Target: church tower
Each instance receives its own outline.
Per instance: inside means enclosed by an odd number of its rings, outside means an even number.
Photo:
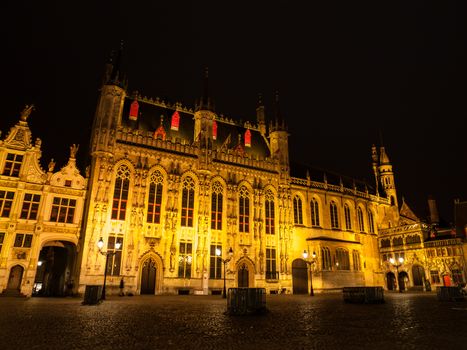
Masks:
[[[379,170],[379,175],[382,187],[385,191],[392,205],[397,207],[398,205],[397,196],[394,178],[394,174],[392,169],[392,165],[389,160],[389,158],[386,153],[384,145],[380,147],[379,161],[378,172]]]
[[[121,72],[121,66],[123,43],[117,55],[112,54],[106,66],[106,71],[101,89],[93,124],[91,139],[90,150],[91,156],[98,152],[107,152],[114,148],[114,131],[121,122],[124,100],[126,96],[125,86],[126,84]]]
[[[262,94],[258,94],[258,105],[256,109],[256,112],[258,127],[259,130],[262,135],[266,135],[266,128],[265,113],[265,109],[264,104],[262,98]]]

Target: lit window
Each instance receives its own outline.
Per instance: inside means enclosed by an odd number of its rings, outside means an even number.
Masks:
[[[266,279],[276,279],[278,278],[276,270],[276,249],[272,248],[266,248]]]
[[[186,177],[183,182],[182,197],[181,223],[181,226],[188,227],[193,227],[194,203],[194,193],[195,183],[191,177]]]
[[[213,279],[218,279],[222,278],[221,272],[222,270],[222,245],[218,244],[215,244],[210,246],[210,278]],[[218,250],[219,254],[216,254]]]
[[[148,204],[147,223],[160,223],[161,215],[162,194],[163,186],[163,177],[160,171],[156,170],[151,174],[150,178],[149,193],[148,200]]]
[[[117,220],[125,220],[126,211],[127,209],[128,199],[130,180],[130,172],[129,168],[125,165],[121,165],[117,170],[116,178],[115,183],[113,200],[112,209],[112,219]]]
[[[74,213],[76,206],[76,200],[67,198],[54,197],[53,200],[52,209],[50,219],[50,221],[54,222],[69,223],[73,223]]]
[[[275,234],[275,213],[274,200],[274,196],[271,190],[266,191],[265,210],[265,221],[266,234]]]
[[[35,220],[37,217],[40,200],[41,196],[38,194],[34,194],[26,193],[24,196],[23,204],[21,213],[20,218],[22,219]]]
[[[192,256],[192,243],[188,242],[180,242],[179,255],[179,260],[178,277],[183,278],[191,278]]]
[[[250,215],[249,202],[249,192],[245,186],[242,186],[239,191],[239,231],[242,232],[249,232],[249,219]]]
[[[14,177],[18,177],[23,159],[23,155],[16,154],[12,153],[8,153],[7,156],[3,172],[3,175],[8,176]]]
[[[107,249],[107,253],[112,253],[108,257],[106,269],[107,269],[107,274],[113,276],[119,276],[120,274],[122,256],[123,242],[123,237],[115,235],[110,235],[108,241]],[[116,243],[120,243],[120,248],[116,250]]]
[[[222,217],[223,195],[223,188],[221,184],[217,181],[212,184],[211,207],[211,228],[217,230],[222,230]]]

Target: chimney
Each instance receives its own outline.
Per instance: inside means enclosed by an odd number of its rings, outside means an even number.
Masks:
[[[436,201],[431,194],[428,198],[428,204],[430,216],[430,222],[433,224],[439,224],[439,216],[437,207],[436,202]]]

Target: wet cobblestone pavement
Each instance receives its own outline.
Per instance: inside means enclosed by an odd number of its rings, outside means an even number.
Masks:
[[[373,305],[347,304],[343,302],[342,294],[323,294],[314,296],[268,295],[266,304],[269,312],[263,315],[233,316],[225,314],[226,300],[216,296],[151,296],[113,297],[98,305],[81,305],[82,299],[74,298],[55,299],[35,298],[28,299],[0,298],[0,349],[163,349],[388,349],[467,349],[467,302],[439,302],[434,293],[414,294],[385,293],[385,303]]]

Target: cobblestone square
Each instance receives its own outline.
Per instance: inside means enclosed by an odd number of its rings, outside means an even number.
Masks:
[[[54,299],[38,298],[25,299],[17,298],[0,298],[0,349],[234,349],[443,349],[464,349],[467,343],[467,302],[439,302],[434,293],[385,293],[385,304],[368,305],[343,303],[342,293],[330,294],[320,294],[313,297],[288,295],[267,295],[268,313],[263,315],[231,316],[226,314],[226,300],[216,296],[151,296],[113,297],[98,305],[81,305],[82,298],[58,298]]]

